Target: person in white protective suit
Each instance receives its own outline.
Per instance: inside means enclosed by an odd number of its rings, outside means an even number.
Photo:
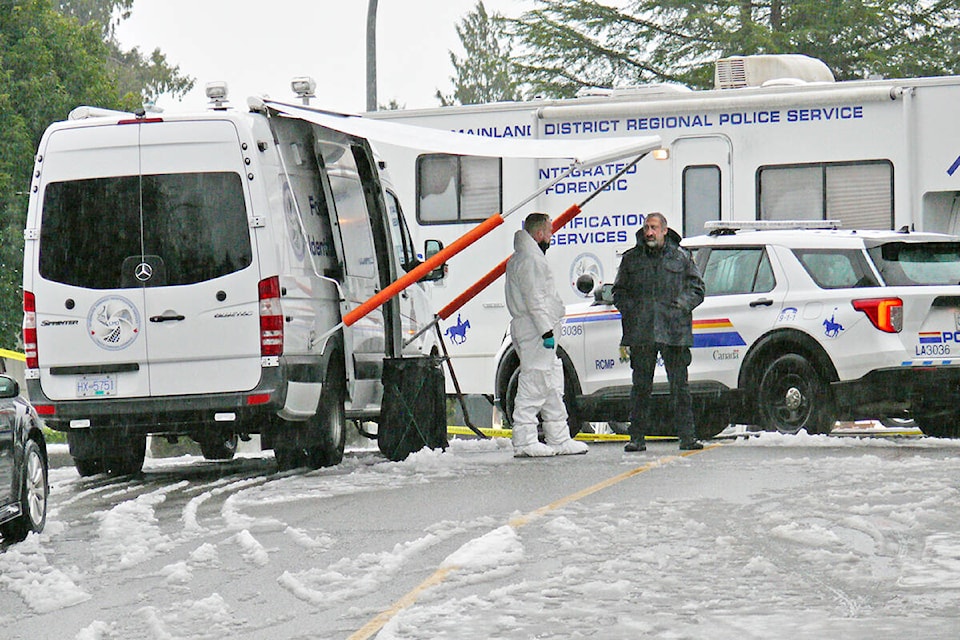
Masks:
[[[587,444],[571,439],[567,423],[568,416],[563,401],[563,375],[561,363],[557,355],[555,338],[564,314],[564,305],[556,289],[545,254],[552,236],[551,218],[543,213],[530,213],[524,221],[523,228],[514,235],[514,253],[507,263],[505,293],[507,307],[511,316],[511,336],[520,360],[518,384],[512,417],[512,441],[515,457],[534,457],[587,453]],[[542,418],[545,444],[538,440],[538,415]]]

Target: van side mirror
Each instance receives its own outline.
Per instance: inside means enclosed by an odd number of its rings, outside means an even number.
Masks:
[[[605,283],[598,289],[596,291],[594,296],[596,305],[604,304],[609,305],[613,305],[613,295],[612,291],[613,287],[613,283]]]
[[[443,243],[438,240],[432,239],[425,240],[424,251],[425,259],[429,259],[438,253],[443,249]],[[427,274],[421,281],[436,281],[441,280],[447,275],[447,264],[444,263]]]

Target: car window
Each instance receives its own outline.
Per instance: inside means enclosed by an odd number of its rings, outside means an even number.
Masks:
[[[960,243],[954,242],[920,243],[890,242],[868,249],[868,253],[887,284],[893,286],[944,285],[960,284]]]
[[[846,250],[797,249],[793,252],[809,275],[820,288],[829,289],[867,287],[879,286],[878,282],[870,270],[862,252],[854,249]]]
[[[710,250],[705,259],[701,258],[705,265],[701,265],[706,295],[723,295],[766,292],[774,288],[775,280],[766,251],[761,247],[750,247],[746,248],[715,248]]]

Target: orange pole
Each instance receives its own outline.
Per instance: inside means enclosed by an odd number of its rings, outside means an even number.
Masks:
[[[414,283],[458,253],[503,223],[503,217],[498,213],[491,216],[475,227],[455,240],[451,244],[392,283],[344,316],[343,322],[346,326],[350,326],[362,318],[407,287]]]
[[[504,274],[509,256],[466,290],[445,306],[437,313],[441,320],[445,320],[458,310],[465,304]],[[573,204],[563,213],[552,221],[552,227],[554,233],[582,211],[578,204]]]

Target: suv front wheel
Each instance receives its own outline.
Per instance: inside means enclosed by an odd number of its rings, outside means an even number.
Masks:
[[[757,398],[759,414],[763,428],[793,435],[803,429],[810,434],[829,434],[835,421],[831,406],[829,388],[809,361],[799,354],[789,353],[775,359],[766,366],[761,375]]]
[[[576,402],[575,398],[578,391],[578,385],[573,374],[565,367],[563,369],[564,387],[563,401],[568,414],[568,426],[571,437],[575,437],[579,433],[586,430],[586,424],[581,417],[576,407]],[[512,424],[512,418],[519,377],[519,365],[510,375],[503,399],[504,418],[507,422]]]

